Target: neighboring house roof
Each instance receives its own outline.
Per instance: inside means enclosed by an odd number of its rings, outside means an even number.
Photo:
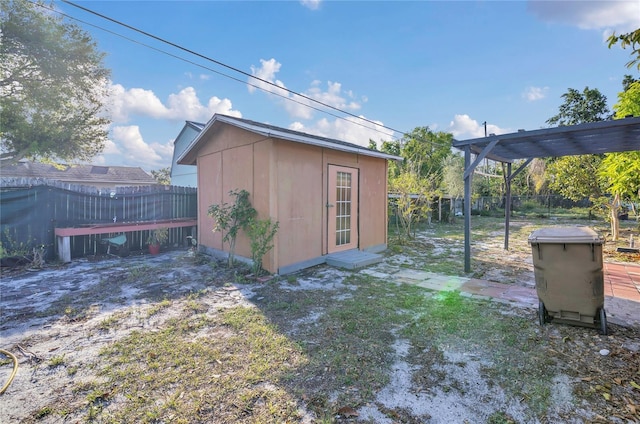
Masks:
[[[48,164],[25,161],[22,161],[15,165],[3,166],[0,170],[0,176],[5,177],[30,178],[41,178],[88,185],[99,183],[104,184],[131,185],[152,185],[157,184],[156,180],[142,169],[138,167],[110,166],[82,165],[60,165],[56,166]]]
[[[184,126],[179,134],[174,141],[174,145],[177,141],[179,141],[181,137],[186,130],[190,127],[195,130],[195,131],[200,132],[205,128],[206,124],[187,120],[186,122],[185,120],[185,126]]]
[[[339,140],[305,133],[261,123],[241,118],[232,117],[227,115],[215,114],[196,138],[189,145],[178,159],[178,163],[188,165],[196,165],[196,152],[204,141],[204,136],[210,128],[222,124],[227,124],[268,137],[276,138],[311,145],[368,156],[394,160],[403,160],[402,158],[355,144]]]

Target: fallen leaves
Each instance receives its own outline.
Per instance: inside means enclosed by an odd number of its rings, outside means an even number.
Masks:
[[[360,416],[356,410],[349,406],[345,406],[338,409],[338,414],[346,418],[356,417]]]

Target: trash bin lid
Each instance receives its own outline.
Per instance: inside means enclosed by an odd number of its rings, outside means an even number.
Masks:
[[[581,244],[602,244],[603,240],[596,231],[588,227],[582,226],[574,226],[572,227],[551,227],[539,229],[531,233],[528,239],[530,244],[539,243],[570,244],[570,243]]]

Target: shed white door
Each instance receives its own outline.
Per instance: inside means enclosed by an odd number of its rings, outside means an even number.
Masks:
[[[332,165],[328,165],[328,196],[327,207],[328,223],[327,227],[328,231],[328,253],[332,253],[357,248],[358,244],[358,169]]]

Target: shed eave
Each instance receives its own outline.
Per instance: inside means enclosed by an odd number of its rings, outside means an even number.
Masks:
[[[198,135],[194,139],[177,160],[177,164],[190,165],[196,165],[196,153],[203,139],[204,134],[217,122],[225,123],[263,136],[306,144],[341,151],[388,160],[403,161],[402,157],[397,156],[360,147],[326,141],[309,135],[295,135],[285,131],[281,131],[271,128],[267,129],[247,122],[241,121],[225,115],[221,115],[215,114]]]

